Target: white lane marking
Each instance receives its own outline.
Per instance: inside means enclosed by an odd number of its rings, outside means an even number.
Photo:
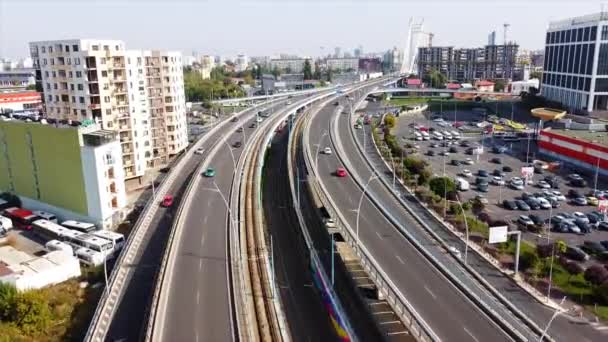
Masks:
[[[205,216],[203,221],[203,225],[206,225],[208,220],[208,216]]]
[[[472,337],[475,342],[479,342],[479,340],[465,327],[463,327],[464,331],[470,336]]]
[[[436,299],[436,297],[434,293],[425,285],[424,287],[427,292],[434,298],[432,299]]]
[[[200,291],[197,291],[197,298],[196,296],[197,305],[200,305]]]
[[[380,240],[381,239],[382,241],[383,238],[377,231],[376,233]]]
[[[405,263],[401,258],[400,256],[396,255],[395,255],[397,259],[398,259],[401,264],[405,264]]]
[[[199,261],[199,271],[203,270],[202,269],[202,264],[203,262],[201,258]]]

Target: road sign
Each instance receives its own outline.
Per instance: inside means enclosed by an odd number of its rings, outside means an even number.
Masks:
[[[507,240],[508,226],[499,226],[495,227],[490,227],[489,230],[489,242],[490,244],[506,242]]]
[[[599,201],[598,202],[598,210],[602,213],[606,214],[608,211],[608,200],[601,200]]]

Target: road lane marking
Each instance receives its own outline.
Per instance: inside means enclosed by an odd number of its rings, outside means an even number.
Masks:
[[[465,327],[463,327],[464,331],[470,336],[472,337],[475,342],[479,342],[479,340]]]
[[[383,240],[383,238],[376,230],[376,233],[379,238],[379,239]]]
[[[202,266],[203,260],[201,259],[199,259],[199,271],[203,270],[202,269]]]
[[[405,263],[401,258],[400,256],[396,255],[395,256],[399,261],[401,264],[405,264]]]
[[[197,300],[197,305],[200,305],[200,291],[201,290],[197,291],[197,295],[196,302]]]
[[[391,332],[387,333],[387,335],[392,336],[392,335],[405,334],[409,335],[409,332],[404,330],[404,331]]]
[[[425,285],[424,287],[427,292],[434,298],[432,299],[436,299],[436,297],[434,293]]]

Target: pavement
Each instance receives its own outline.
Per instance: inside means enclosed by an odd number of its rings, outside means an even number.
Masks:
[[[554,311],[535,299],[521,287],[482,257],[475,253],[468,253],[468,264],[472,267],[499,292],[518,308],[525,313],[539,326],[544,328],[549,321]],[[591,321],[568,315],[562,315],[557,317],[550,327],[549,332],[553,338],[559,341],[596,341],[605,340],[608,336],[605,328]],[[403,198],[424,221],[428,223],[435,232],[449,245],[454,246],[464,252],[464,245],[460,239],[439,224],[436,218],[431,214],[411,195],[404,194]],[[366,148],[366,156],[381,170],[390,172],[375,150],[375,148]],[[363,132],[358,133],[358,138],[362,143]],[[367,130],[367,142],[371,138],[371,134]]]
[[[360,221],[360,239],[367,247],[390,278],[443,341],[464,341],[468,340],[487,341],[506,341],[510,339],[490,318],[483,313],[439,272],[386,218],[372,203],[366,196],[362,203]],[[324,182],[331,195],[339,206],[350,226],[355,228],[357,216],[356,211],[361,191],[350,175],[345,178],[338,178],[332,175],[341,164],[336,157],[336,148],[331,141],[325,140],[321,146],[331,146],[335,154],[329,155],[322,155],[318,157],[320,181]],[[348,115],[341,114],[340,123],[340,135],[345,151],[353,164],[356,163],[363,179],[368,179],[370,172],[355,147],[349,132]],[[321,140],[322,132],[330,129],[329,124],[335,108],[330,105],[321,111],[312,122],[310,142],[314,151],[314,145]],[[375,192],[386,191],[378,182],[372,182],[369,187]],[[402,210],[393,202],[388,208],[392,214]],[[446,251],[441,251],[443,259],[450,258]],[[436,246],[431,241],[426,246]]]

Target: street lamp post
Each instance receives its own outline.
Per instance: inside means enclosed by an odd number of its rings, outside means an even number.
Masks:
[[[363,188],[359,201],[357,210],[356,225],[356,234],[357,248],[360,249],[359,228],[360,211],[364,195],[365,195],[367,188],[371,182],[373,180],[378,178],[376,176],[372,174]]]
[[[465,225],[465,247],[464,260],[465,266],[467,263],[468,254],[469,238],[469,229],[468,225],[467,216],[465,212],[461,202],[459,198],[459,196],[457,196],[455,201],[449,201],[452,202],[457,202],[459,206],[463,216]]]

